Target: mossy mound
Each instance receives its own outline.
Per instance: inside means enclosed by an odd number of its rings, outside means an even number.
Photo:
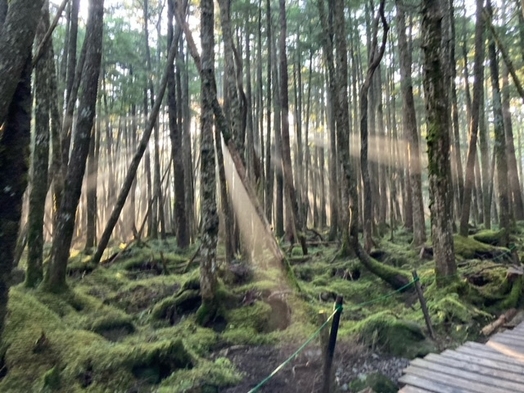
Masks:
[[[384,375],[380,373],[373,373],[368,375],[364,375],[360,378],[357,379],[351,382],[349,386],[352,392],[359,392],[367,388],[369,388],[378,393],[396,393],[398,390],[397,386],[388,378]]]
[[[171,325],[179,322],[182,316],[196,311],[202,303],[202,299],[198,290],[185,290],[177,295],[165,298],[155,305],[152,310],[151,315],[152,318],[158,320],[167,320]]]
[[[387,353],[397,356],[409,358],[413,358],[419,356],[423,356],[434,350],[433,346],[427,341],[423,332],[418,324],[408,321],[401,320],[386,310],[375,314],[359,322],[353,327],[352,332],[358,335],[359,341],[369,346],[377,348]]]
[[[449,293],[445,295],[437,297],[428,301],[428,308],[432,316],[433,321],[438,324],[469,323],[478,320],[485,320],[491,318],[491,315],[461,300],[457,293]]]
[[[511,261],[511,254],[509,249],[502,247],[498,247],[483,243],[471,237],[466,237],[455,235],[454,237],[454,249],[456,255],[464,259],[493,259],[502,262],[507,261]]]
[[[116,312],[109,313],[98,318],[93,321],[89,329],[111,341],[119,341],[125,336],[134,332],[135,328],[131,318],[128,315]]]
[[[474,240],[490,245],[494,246],[498,246],[502,245],[501,242],[505,234],[505,230],[481,230],[472,236]]]

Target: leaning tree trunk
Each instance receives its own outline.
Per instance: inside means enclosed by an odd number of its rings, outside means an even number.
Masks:
[[[173,63],[178,51],[178,47],[177,43],[179,37],[175,36],[171,44],[164,73],[160,82],[159,91],[148,119],[147,124],[136,152],[128,168],[127,173],[120,190],[117,199],[99,242],[97,250],[92,260],[96,265],[100,262],[102,255],[108,244],[109,240],[123,208],[136,175],[139,164],[147,148],[150,137],[157,120],[164,94],[167,87],[169,69],[169,65]]]
[[[429,182],[432,235],[435,262],[436,280],[438,286],[444,286],[455,278],[457,269],[454,254],[454,246],[452,232],[452,203],[451,168],[449,159],[450,149],[450,136],[448,87],[445,83],[446,79],[443,74],[444,65],[442,42],[442,19],[443,13],[441,0],[424,0],[422,14],[422,45],[424,56],[424,85],[427,119],[428,170]]]
[[[213,137],[214,55],[214,8],[212,0],[202,0],[200,4],[201,10],[201,43],[202,47],[201,68],[201,206],[202,212],[201,247],[200,278],[202,301],[202,306],[200,310],[200,323],[205,324],[213,317],[217,310],[216,297],[217,282],[216,269],[216,251],[219,223],[216,200],[215,157]]]
[[[484,59],[485,46],[484,39],[484,33],[485,25],[483,15],[482,17],[484,0],[477,0],[475,43],[474,85],[473,83],[473,99],[471,111],[471,119],[469,135],[470,138],[469,143],[466,167],[465,181],[463,194],[459,233],[463,236],[468,236],[468,228],[472,195],[472,190],[474,186],[474,169],[476,160],[477,140],[480,112],[480,106],[483,99]]]
[[[501,239],[501,245],[507,246],[509,239],[510,220],[508,190],[508,169],[505,134],[504,129],[502,107],[501,94],[499,84],[499,73],[495,42],[492,37],[489,44],[489,56],[491,76],[492,96],[493,101],[494,131],[495,135],[494,152],[496,160],[497,179],[499,206],[499,228],[503,230],[503,236]],[[492,8],[489,0],[488,1],[487,7],[490,15],[492,18]]]
[[[83,73],[81,94],[79,102],[78,117],[71,158],[66,177],[64,192],[59,208],[57,224],[53,239],[49,269],[46,285],[47,290],[60,292],[66,288],[66,269],[74,228],[76,211],[78,206],[90,143],[92,129],[94,121],[100,71],[102,48],[103,24],[104,0],[91,0],[86,34],[87,40],[86,56]]]

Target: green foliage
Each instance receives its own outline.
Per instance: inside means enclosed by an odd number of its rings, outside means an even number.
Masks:
[[[428,308],[432,316],[432,320],[439,324],[446,323],[468,323],[475,319],[486,319],[491,318],[491,315],[465,302],[461,301],[457,293],[449,293],[441,297],[438,297],[434,300],[428,301]]]

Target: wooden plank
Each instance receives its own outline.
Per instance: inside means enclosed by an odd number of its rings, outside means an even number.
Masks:
[[[524,365],[524,363],[518,359],[511,358],[487,347],[483,349],[473,348],[464,346],[456,349],[456,351],[460,353],[464,353],[473,356],[498,362],[502,364],[519,365]]]
[[[524,349],[514,348],[509,344],[501,343],[493,341],[489,341],[491,342],[486,343],[486,347],[492,348],[502,354],[507,356],[524,362]]]
[[[478,393],[467,389],[464,387],[462,388],[451,385],[451,386],[445,384],[439,381],[437,381],[421,376],[411,374],[407,374],[402,376],[399,380],[399,382],[408,385],[419,388],[425,389],[431,392],[436,393]]]
[[[444,367],[448,368],[450,367],[460,373],[459,370],[463,370],[469,373],[473,373],[479,376],[488,377],[518,384],[524,390],[524,376],[506,371],[497,370],[471,363],[465,363],[434,354],[426,356],[424,359],[416,359],[411,362],[412,365],[438,371],[447,372]],[[503,382],[501,382],[496,384],[499,385],[504,386]]]
[[[399,393],[432,393],[431,391],[424,389],[408,385],[406,386],[400,390],[399,389]]]
[[[487,385],[479,382],[475,382],[465,378],[459,377],[445,373],[434,371],[432,370],[431,372],[427,369],[414,366],[410,366],[404,371],[408,374],[411,374],[423,378],[432,380],[440,384],[455,388],[455,391],[461,392],[465,389],[472,392],[479,393],[509,393],[507,389],[502,389],[491,385]],[[438,392],[444,392],[441,390],[435,390]]]
[[[408,374],[416,375],[437,381],[447,385],[463,389],[467,389],[479,393],[504,393],[517,392],[519,393],[524,391],[506,387],[502,388],[496,383],[502,380],[497,380],[456,369],[454,373],[452,368],[447,367],[440,370],[432,370],[412,365],[403,371]]]
[[[485,345],[477,343],[471,342],[466,342],[462,348],[461,346],[458,350],[464,348],[469,348],[482,353],[491,353],[491,356],[484,355],[487,357],[494,360],[498,360],[506,362],[513,364],[517,363],[524,364],[524,356],[516,352],[505,346],[499,344],[493,343],[490,344],[489,342]],[[500,356],[498,358],[494,358],[492,355]]]
[[[524,334],[512,332],[513,331],[504,331],[506,332],[499,333],[492,337],[492,338],[497,337],[503,337],[515,340],[515,342],[523,343],[524,345]]]
[[[496,335],[491,338],[486,344],[487,346],[489,342],[495,342],[503,344],[508,346],[512,348],[520,353],[524,353],[524,342],[515,339],[510,337],[500,335]]]
[[[521,375],[524,379],[524,365],[511,364],[503,362],[499,362],[492,360],[450,350],[446,350],[439,355],[447,359],[451,359],[465,363],[469,363],[476,364],[494,369],[506,371]]]

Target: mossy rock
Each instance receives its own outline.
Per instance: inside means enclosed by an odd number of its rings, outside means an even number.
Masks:
[[[396,393],[398,390],[398,388],[391,380],[381,373],[376,372],[368,375],[363,375],[362,377],[355,380],[351,382],[349,386],[352,392],[359,392],[367,388],[371,388],[374,392],[381,393]]]
[[[408,321],[401,320],[387,311],[383,311],[375,314],[359,322],[351,329],[353,333],[358,335],[361,342],[367,345],[378,348],[392,355],[409,358],[413,358],[419,356],[424,356],[434,349],[432,345],[427,341],[423,332],[418,324]]]
[[[61,382],[60,371],[58,366],[55,366],[52,368],[43,375],[43,391],[54,391],[59,390],[61,386]]]
[[[264,333],[269,331],[269,324],[272,312],[272,307],[268,304],[262,301],[255,301],[253,304],[244,306],[239,308],[228,311],[225,316],[228,323],[228,329],[237,328],[248,329],[252,329],[257,333]]]

